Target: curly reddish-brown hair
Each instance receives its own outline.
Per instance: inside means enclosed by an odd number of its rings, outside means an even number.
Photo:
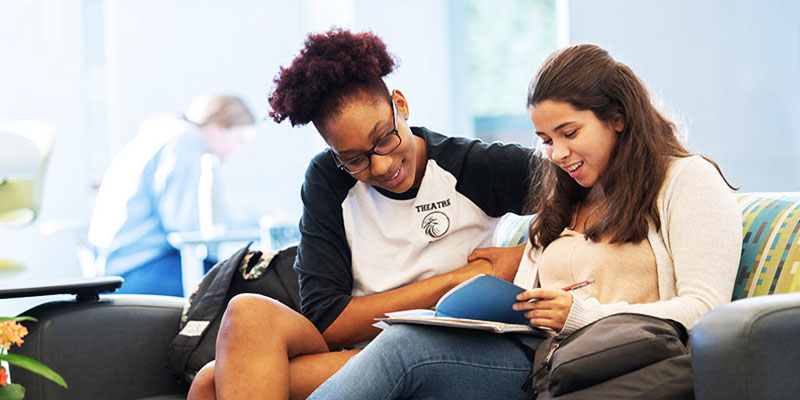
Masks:
[[[340,28],[334,28],[323,34],[311,34],[305,39],[304,47],[288,68],[282,68],[274,80],[275,86],[269,97],[269,102],[272,109],[269,114],[277,123],[288,118],[293,126],[303,125],[309,122],[322,120],[339,112],[344,104],[355,94],[368,94],[391,101],[390,95],[382,77],[392,72],[396,64],[394,57],[388,53],[382,40],[371,32],[354,33]]]

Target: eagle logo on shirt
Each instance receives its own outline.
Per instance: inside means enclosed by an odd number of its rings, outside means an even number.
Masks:
[[[437,239],[443,236],[448,232],[450,225],[450,221],[448,216],[442,212],[438,211],[434,211],[425,216],[423,219],[421,227],[424,233],[431,239]]]

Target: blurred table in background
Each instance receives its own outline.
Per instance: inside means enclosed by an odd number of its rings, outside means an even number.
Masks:
[[[188,297],[204,276],[204,261],[207,257],[211,256],[218,260],[224,260],[248,243],[252,241],[251,250],[268,250],[281,248],[299,241],[299,231],[296,224],[266,224],[262,222],[262,227],[258,229],[227,230],[211,235],[204,235],[199,231],[187,231],[170,233],[167,239],[172,246],[179,250],[181,259],[182,281],[184,296]]]

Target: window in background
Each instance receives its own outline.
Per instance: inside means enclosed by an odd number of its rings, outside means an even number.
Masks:
[[[557,14],[561,12],[559,0],[509,0],[503,1],[469,0],[463,3],[466,35],[467,82],[469,97],[468,105],[472,116],[475,137],[488,141],[516,142],[528,145],[532,144],[532,128],[526,110],[525,103],[528,84],[542,62],[560,43],[557,20]]]

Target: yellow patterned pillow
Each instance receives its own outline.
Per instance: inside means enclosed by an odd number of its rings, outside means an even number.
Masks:
[[[744,235],[741,258],[733,295],[734,299],[777,293],[786,293],[800,291],[800,205],[800,192],[790,192],[786,193],[749,193],[736,195],[743,211],[743,231]]]

